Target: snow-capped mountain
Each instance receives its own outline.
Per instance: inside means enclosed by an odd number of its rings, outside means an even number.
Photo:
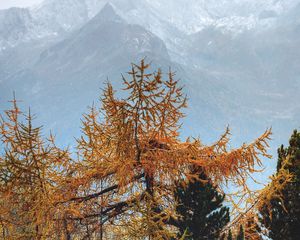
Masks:
[[[42,4],[30,9],[17,9],[17,8],[0,11],[0,30],[2,30],[0,37],[0,49],[16,45],[21,42],[48,37],[53,37],[71,31],[80,27],[98,13],[108,1],[112,5],[117,13],[128,22],[141,25],[164,40],[169,47],[173,50],[174,46],[178,46],[181,41],[180,34],[192,34],[210,26],[221,28],[226,31],[230,31],[235,34],[259,26],[267,27],[271,26],[275,19],[288,11],[300,2],[299,0],[229,0],[148,0],[45,0]],[[4,31],[1,29],[14,29],[14,31]],[[17,19],[23,19],[19,22]]]
[[[87,5],[83,0],[46,0],[41,4],[31,9],[15,8],[0,11],[0,50],[6,49],[8,47],[13,47],[22,43],[49,37],[54,38],[60,36],[81,26],[96,14],[100,9],[99,7],[92,15],[89,11],[89,8],[94,10],[93,6]]]
[[[93,17],[90,21],[81,28],[76,30],[62,41],[54,45],[42,53],[38,63],[34,67],[39,74],[44,74],[47,78],[51,75],[53,80],[58,79],[64,80],[66,78],[83,80],[87,81],[86,76],[91,76],[95,78],[110,67],[109,65],[113,63],[120,66],[122,63],[119,59],[133,61],[147,55],[153,59],[169,61],[168,51],[163,41],[156,36],[139,25],[128,24],[119,16],[115,12],[113,8],[110,4],[106,4],[97,15]]]
[[[160,15],[177,27],[177,28],[186,33],[194,33],[208,26],[215,26],[222,27],[229,30],[238,31],[255,27],[258,24],[265,24],[267,19],[275,18],[280,15],[288,11],[300,2],[299,0],[288,0],[284,1],[278,0],[264,0],[266,1],[258,0],[188,0],[190,1],[180,0],[169,1],[167,0],[149,0],[151,4]]]
[[[104,5],[108,2],[113,5],[118,14],[120,15],[130,23],[138,23],[150,30],[155,31],[162,22],[166,22],[177,28],[181,31],[188,34],[197,32],[207,26],[213,25],[230,29],[236,30],[240,28],[252,28],[259,24],[264,24],[271,19],[280,16],[296,6],[300,1],[296,0],[222,0],[148,0],[142,1],[138,0],[45,0],[42,5],[34,9],[34,15],[36,15],[41,19],[47,19],[57,23],[67,29],[72,29],[72,27],[77,26],[96,15]],[[161,32],[157,30],[156,34]]]

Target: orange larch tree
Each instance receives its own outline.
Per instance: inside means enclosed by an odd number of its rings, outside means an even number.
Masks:
[[[63,168],[69,160],[68,152],[60,149],[54,144],[54,140],[51,135],[47,141],[43,141],[41,137],[41,127],[34,128],[32,124],[32,116],[29,111],[27,115],[22,113],[17,106],[16,99],[12,101],[13,106],[12,110],[6,111],[4,116],[0,117],[0,127],[1,151],[0,160],[0,219],[3,239],[44,239],[45,236],[51,236],[57,230],[53,220],[58,212],[54,211],[54,204],[59,199],[59,183],[63,178],[64,172]]]
[[[173,195],[176,184],[182,178],[188,181],[196,179],[199,173],[194,171],[191,175],[190,166],[197,166],[206,172],[216,185],[221,188],[224,183],[230,182],[240,187],[245,197],[249,191],[246,181],[251,173],[255,172],[255,166],[261,164],[259,156],[269,157],[266,151],[267,144],[271,131],[267,131],[252,143],[233,150],[228,149],[229,135],[229,130],[214,144],[210,146],[203,145],[199,139],[189,139],[182,141],[179,137],[179,132],[183,111],[186,106],[186,98],[183,93],[182,88],[178,86],[178,81],[174,80],[174,75],[170,70],[165,81],[160,70],[149,74],[149,65],[142,60],[140,65],[133,64],[129,73],[130,79],[123,78],[125,97],[118,99],[111,84],[107,84],[101,100],[102,106],[98,110],[94,107],[84,116],[83,125],[83,135],[78,141],[78,147],[81,160],[72,184],[81,190],[70,201],[81,206],[83,210],[79,214],[79,219],[95,219],[102,215],[103,224],[109,221],[110,229],[124,239],[142,239],[147,236],[152,239],[169,239],[174,236],[174,230],[168,223],[177,217],[174,210],[176,203]],[[98,191],[95,187],[100,180],[105,189]],[[88,188],[93,190],[88,195],[84,190]],[[101,212],[96,206],[101,205]]]
[[[9,239],[13,239],[14,234],[21,234],[38,239],[49,239],[52,233],[59,239],[170,239],[176,236],[176,230],[172,225],[172,221],[176,221],[176,202],[174,191],[179,180],[190,181],[198,181],[199,171],[204,171],[222,193],[226,190],[226,184],[231,184],[241,190],[231,199],[236,222],[241,223],[242,211],[238,211],[241,205],[248,210],[267,195],[262,192],[253,194],[246,182],[261,164],[261,157],[271,157],[266,153],[271,132],[269,129],[250,144],[244,144],[238,149],[229,149],[229,130],[214,144],[206,146],[199,139],[191,138],[182,141],[179,135],[187,100],[174,75],[171,71],[164,77],[161,71],[149,72],[150,65],[143,60],[139,64],[134,64],[128,73],[129,79],[123,76],[123,98],[118,98],[116,92],[109,82],[104,90],[99,108],[93,106],[88,113],[83,116],[82,125],[82,136],[78,139],[77,158],[70,161],[71,154],[56,147],[52,139],[46,142],[41,140],[39,128],[33,128],[31,124],[31,115],[28,116],[27,125],[22,124],[18,119],[19,111],[15,103],[12,111],[6,112],[7,119],[2,118],[0,132],[3,147],[0,152],[0,210],[1,214],[0,221],[3,234]]]

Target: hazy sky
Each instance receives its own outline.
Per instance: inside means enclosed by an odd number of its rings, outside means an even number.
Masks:
[[[25,7],[30,6],[41,2],[44,0],[0,0],[0,9],[3,9],[15,6],[20,7]]]

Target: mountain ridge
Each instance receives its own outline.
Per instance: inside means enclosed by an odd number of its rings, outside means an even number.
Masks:
[[[50,0],[46,0],[36,7],[28,9],[31,18],[30,27],[26,29],[28,33],[23,35],[21,31],[13,43],[0,38],[0,49],[5,49],[10,46],[15,46],[20,43],[26,41],[47,37],[53,37],[79,28],[97,14],[108,1],[113,6],[118,14],[129,23],[133,23],[141,25],[160,37],[166,42],[168,46],[176,45],[171,39],[175,37],[179,34],[190,34],[195,33],[209,26],[213,26],[236,34],[242,33],[244,31],[258,27],[266,28],[272,26],[278,17],[297,4],[300,0],[293,0],[279,1],[269,0],[262,2],[258,1],[243,0],[239,2],[233,2],[228,0],[216,1],[190,0],[190,5],[181,0],[172,1],[150,0],[141,1],[133,0]]]

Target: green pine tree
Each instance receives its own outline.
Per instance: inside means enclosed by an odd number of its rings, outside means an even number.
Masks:
[[[224,199],[224,195],[220,194],[212,184],[203,172],[199,177],[203,181],[199,181],[190,182],[187,187],[183,187],[180,183],[175,193],[175,196],[178,201],[177,212],[181,217],[176,223],[175,225],[179,230],[179,236],[182,236],[187,230],[187,235],[185,239],[192,240],[202,240],[207,239],[211,240],[220,238],[220,232],[229,221],[229,208],[222,205]]]
[[[261,210],[261,221],[264,226],[268,229],[269,233],[269,237],[275,240],[280,239],[291,240],[295,240],[299,239],[300,233],[300,133],[295,130],[292,135],[290,139],[288,147],[281,146],[278,150],[278,158],[277,171],[282,167],[282,163],[284,159],[288,158],[290,164],[286,167],[291,173],[295,174],[295,181],[291,183],[284,189],[283,194],[283,203],[277,198],[272,199],[270,203],[271,203],[272,209],[271,215],[266,208]]]

